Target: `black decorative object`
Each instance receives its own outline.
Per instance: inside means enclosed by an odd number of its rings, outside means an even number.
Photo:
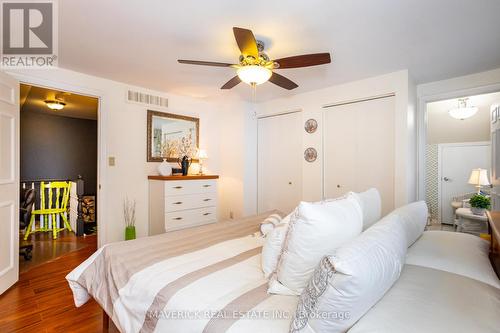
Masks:
[[[84,190],[84,180],[83,180],[81,175],[78,175],[78,179],[76,181],[76,189],[78,200],[77,212],[76,231],[76,235],[79,236],[83,236],[84,232],[84,223],[83,219],[82,206]]]
[[[306,161],[311,163],[315,161],[317,158],[317,152],[315,148],[309,147],[304,152],[304,157]]]
[[[315,132],[317,130],[318,124],[316,120],[314,119],[308,119],[305,123],[304,128],[306,132],[310,134]]]
[[[182,174],[183,176],[187,176],[188,175],[188,171],[191,163],[191,158],[190,158],[186,155],[181,158],[179,158],[178,162],[182,170]]]

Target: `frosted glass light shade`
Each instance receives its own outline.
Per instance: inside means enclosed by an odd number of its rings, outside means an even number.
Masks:
[[[473,116],[477,113],[478,109],[477,107],[466,107],[464,108],[458,108],[450,110],[449,111],[449,115],[453,118],[457,119],[462,120],[469,118]]]
[[[272,71],[267,68],[261,66],[255,65],[248,65],[250,66],[245,66],[238,69],[237,72],[238,77],[244,82],[248,84],[254,84],[258,85],[268,81],[272,74]]]
[[[468,183],[477,186],[485,186],[490,185],[487,174],[487,170],[478,168],[479,169],[473,169],[470,176]]]
[[[66,104],[66,103],[63,102],[58,100],[46,100],[45,102],[47,106],[48,107],[53,110],[60,110],[64,108]]]

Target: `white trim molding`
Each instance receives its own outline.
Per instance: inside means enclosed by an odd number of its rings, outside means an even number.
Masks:
[[[97,206],[100,208],[97,210],[98,246],[101,246],[107,243],[106,230],[106,218],[105,220],[107,206],[106,205],[106,186],[100,186],[106,184],[106,169],[107,153],[106,149],[107,135],[106,131],[107,119],[106,112],[103,111],[108,102],[109,97],[102,91],[91,88],[81,86],[77,86],[58,81],[54,81],[20,73],[12,72],[11,75],[22,83],[50,89],[56,89],[96,98],[98,99],[98,154],[97,158],[98,162],[97,171]]]

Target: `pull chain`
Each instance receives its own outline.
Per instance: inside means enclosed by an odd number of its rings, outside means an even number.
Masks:
[[[256,103],[256,83],[251,83],[252,93],[252,102],[255,103]]]

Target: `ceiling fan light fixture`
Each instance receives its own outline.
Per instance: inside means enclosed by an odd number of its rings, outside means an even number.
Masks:
[[[473,116],[477,113],[478,109],[478,107],[468,106],[468,98],[463,98],[458,100],[458,107],[450,110],[448,112],[451,117],[459,120],[463,120],[469,118]]]
[[[46,103],[47,107],[53,110],[57,110],[55,111],[62,110],[66,105],[67,104],[63,102],[58,100],[45,100],[45,105]]]
[[[271,70],[265,67],[257,65],[248,65],[250,66],[245,66],[238,69],[237,72],[238,77],[244,82],[250,85],[258,85],[263,83],[269,80],[272,74]]]

